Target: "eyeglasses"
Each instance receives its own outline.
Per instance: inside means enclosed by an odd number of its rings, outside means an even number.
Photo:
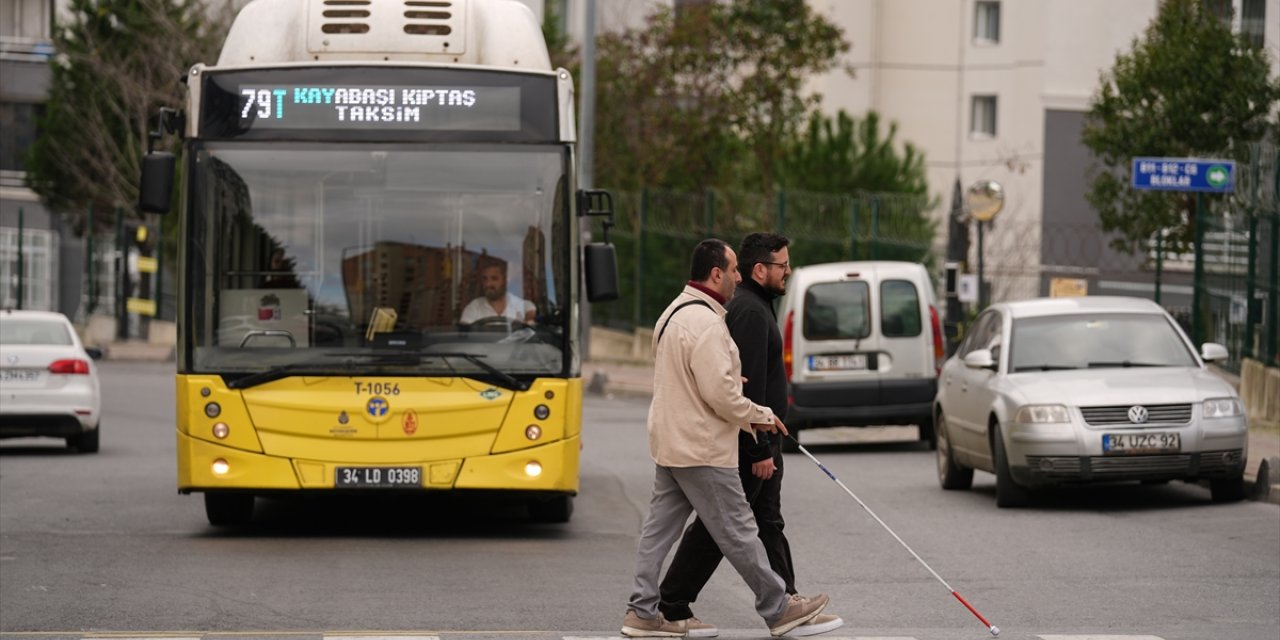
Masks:
[[[789,262],[778,262],[760,261],[759,264],[763,264],[782,267],[784,271],[790,270]]]

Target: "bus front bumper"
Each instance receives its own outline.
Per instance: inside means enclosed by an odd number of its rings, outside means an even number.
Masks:
[[[334,490],[339,467],[415,467],[421,469],[421,484],[411,489],[432,490],[468,490],[472,489],[565,493],[577,494],[580,439],[576,436],[542,445],[505,453],[449,460],[403,461],[377,465],[287,458],[226,447],[178,432],[178,488],[180,493],[207,491],[245,491]],[[362,491],[377,491],[381,489],[358,489]]]

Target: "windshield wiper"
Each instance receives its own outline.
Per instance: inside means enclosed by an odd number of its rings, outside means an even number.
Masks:
[[[508,373],[482,360],[482,356],[465,352],[433,352],[420,354],[420,358],[440,357],[454,373],[459,373],[448,360],[448,358],[463,358],[479,367],[498,380],[499,386],[512,390],[525,391],[531,386],[531,382],[521,381]]]
[[[1013,372],[1034,371],[1068,370],[1081,369],[1078,366],[1064,365],[1038,364],[1040,365],[1027,365],[1016,367]]]
[[[1087,366],[1091,368],[1124,367],[1122,368],[1139,367],[1163,367],[1168,365],[1157,363],[1134,362],[1126,360],[1124,361],[1118,361],[1110,362],[1106,361],[1094,362],[1089,362]]]
[[[227,382],[227,387],[233,389],[245,389],[281,379],[301,370],[310,370],[317,364],[328,360],[335,356],[344,356],[353,357],[361,354],[346,354],[324,353],[315,357],[270,368]],[[349,368],[353,363],[349,360],[343,363],[344,367]]]
[[[482,356],[464,352],[434,352],[428,353],[404,350],[398,351],[392,350],[367,353],[326,353],[319,357],[273,367],[266,370],[250,374],[227,383],[228,388],[237,389],[245,389],[283,378],[303,370],[314,372],[313,365],[335,356],[343,356],[349,358],[342,366],[349,370],[355,363],[354,358],[373,358],[372,365],[406,364],[420,364],[422,360],[439,357],[454,374],[461,373],[449,362],[448,358],[464,358],[489,374],[480,380],[487,382],[492,382],[506,389],[524,391],[530,387],[532,383],[522,381],[482,360]],[[496,380],[488,380],[489,376]]]

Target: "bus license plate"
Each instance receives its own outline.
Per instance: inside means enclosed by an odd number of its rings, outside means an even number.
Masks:
[[[1180,433],[1159,432],[1153,433],[1103,434],[1103,453],[1109,455],[1175,453],[1180,452]]]
[[[867,369],[867,354],[842,354],[840,355],[809,355],[809,369],[813,371],[863,370]]]
[[[420,467],[336,467],[335,488],[411,488],[422,487],[422,471]]]

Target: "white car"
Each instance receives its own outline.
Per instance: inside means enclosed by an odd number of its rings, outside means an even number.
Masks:
[[[0,311],[0,438],[40,436],[64,438],[68,446],[84,453],[97,452],[99,448],[100,416],[100,391],[95,359],[102,357],[97,349],[85,349],[70,322],[63,314],[38,311]]]
[[[998,507],[1024,506],[1035,488],[1061,484],[1127,481],[1209,480],[1214,501],[1238,500],[1244,496],[1243,475],[1247,454],[1247,425],[1242,404],[1234,388],[1204,365],[1228,357],[1224,346],[1206,342],[1198,352],[1176,323],[1161,307],[1148,300],[1116,297],[1085,297],[1030,300],[992,305],[976,319],[956,353],[942,368],[935,406],[937,473],[943,489],[969,489],[975,468],[995,474]]]

